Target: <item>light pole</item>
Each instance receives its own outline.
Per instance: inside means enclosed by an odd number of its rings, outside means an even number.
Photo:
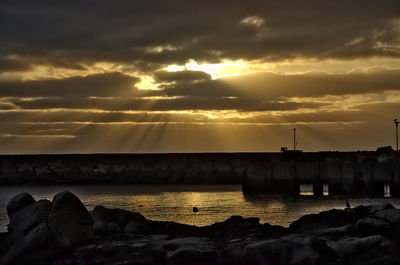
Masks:
[[[396,151],[398,151],[398,126],[400,122],[399,123],[398,119],[394,119],[394,121],[396,129]]]
[[[293,128],[294,138],[294,140],[293,147],[294,145],[293,150],[296,150],[296,128]]]

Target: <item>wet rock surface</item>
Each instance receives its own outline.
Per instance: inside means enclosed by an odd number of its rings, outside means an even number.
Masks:
[[[238,216],[233,216],[222,222],[203,227],[198,227],[172,222],[150,221],[139,213],[118,209],[108,209],[98,205],[90,213],[74,194],[66,191],[56,195],[52,201],[44,200],[36,201],[28,194],[19,194],[10,200],[10,221],[7,233],[0,234],[0,264],[53,264],[57,265],[78,264],[171,264],[178,265],[183,264],[240,265],[263,264],[293,265],[312,264],[400,264],[400,222],[399,211],[389,204],[365,206],[342,210],[337,209],[304,216],[291,224],[289,228],[259,223],[259,218],[245,218]]]

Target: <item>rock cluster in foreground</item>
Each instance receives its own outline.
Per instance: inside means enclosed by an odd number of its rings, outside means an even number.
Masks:
[[[259,223],[259,218],[243,218],[235,215],[223,222],[203,227],[190,226],[172,222],[149,221],[139,213],[116,209],[108,209],[98,205],[90,213],[73,193],[66,191],[56,195],[52,201],[46,200],[36,201],[29,193],[21,193],[13,197],[7,205],[7,212],[9,217],[8,232],[0,235],[0,264],[50,264],[61,265],[84,264],[188,264],[242,265],[257,264],[277,265],[282,264],[298,265],[303,264],[400,264],[400,210],[389,204],[370,206],[360,206],[352,209],[340,210],[332,210],[304,216],[291,224],[289,228]]]

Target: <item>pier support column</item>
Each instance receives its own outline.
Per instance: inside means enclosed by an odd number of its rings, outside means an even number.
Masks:
[[[313,192],[314,196],[322,196],[323,194],[323,184],[318,182],[317,183],[313,183]]]
[[[323,184],[321,180],[321,175],[319,163],[315,163],[317,164],[314,164],[314,171],[313,188],[313,195],[316,196],[323,196]]]
[[[290,172],[289,189],[289,194],[292,195],[296,196],[300,194],[300,184],[298,180],[297,179],[297,168],[296,163],[292,163],[294,164],[290,165]]]

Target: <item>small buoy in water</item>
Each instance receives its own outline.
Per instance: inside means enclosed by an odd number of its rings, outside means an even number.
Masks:
[[[193,212],[198,212],[198,208],[197,207],[193,207]]]

